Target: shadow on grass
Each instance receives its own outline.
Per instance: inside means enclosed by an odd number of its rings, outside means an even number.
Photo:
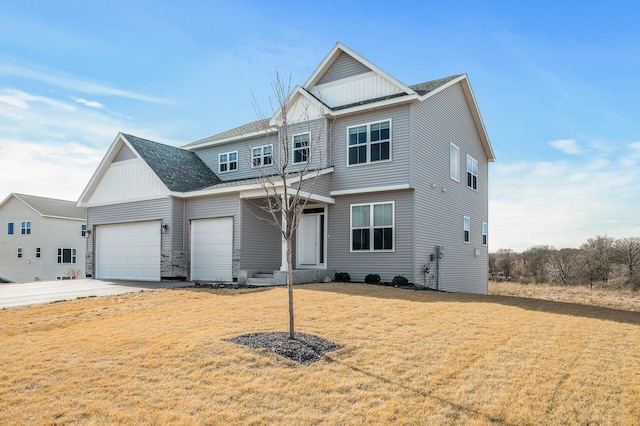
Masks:
[[[403,300],[421,303],[490,303],[519,308],[532,311],[574,316],[588,318],[611,321],[627,324],[640,325],[640,312],[626,311],[603,307],[537,299],[508,296],[484,295],[465,293],[451,293],[427,290],[408,290],[391,287],[364,284],[346,283],[333,283],[331,284],[311,284],[295,288],[306,288],[316,291],[323,291],[352,296],[370,297]]]

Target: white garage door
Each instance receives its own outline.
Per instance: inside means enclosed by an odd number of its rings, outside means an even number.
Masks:
[[[160,281],[161,225],[160,221],[141,222],[107,225],[98,225],[96,232],[96,279],[121,279],[151,281]]]
[[[232,281],[233,224],[233,217],[226,217],[224,218],[193,220],[191,223],[191,280],[212,281]]]

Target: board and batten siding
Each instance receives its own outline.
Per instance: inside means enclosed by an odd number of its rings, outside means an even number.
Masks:
[[[242,223],[241,236],[242,258],[240,268],[246,270],[268,272],[280,269],[281,264],[282,242],[282,238],[277,227],[268,221],[271,220],[271,214],[258,207],[264,203],[262,199],[242,200]]]
[[[332,178],[332,191],[346,190],[403,184],[408,184],[409,178],[410,114],[410,105],[401,105],[393,107],[336,119],[332,126],[331,137],[332,144],[334,172]],[[347,166],[348,150],[348,140],[347,129],[352,126],[362,125],[370,123],[380,122],[391,119],[391,161],[383,161],[366,164]]]
[[[445,246],[445,256],[440,260],[439,289],[449,291],[473,292],[486,294],[488,282],[488,248],[482,245],[481,224],[488,221],[488,161],[460,84],[456,84],[413,106],[413,131],[414,139],[411,170],[411,184],[415,189],[415,273],[421,284],[425,284],[425,276],[422,272],[423,265],[430,265],[430,275],[435,274],[436,262],[430,262],[430,255],[435,253],[436,245]],[[466,163],[467,153],[478,161],[478,191],[468,188],[466,181]],[[450,179],[450,142],[460,148],[460,182]],[[469,217],[471,222],[470,243],[463,243],[463,216]],[[427,278],[427,284],[435,285],[435,278]]]
[[[137,158],[135,153],[126,145],[123,144],[118,153],[115,157],[113,161],[114,163],[117,162],[125,161],[135,159]]]
[[[413,245],[413,190],[402,191],[389,191],[336,197],[336,205],[329,205],[328,216],[328,269],[334,269],[338,272],[346,272],[350,274],[353,281],[363,281],[367,274],[379,274],[383,282],[389,282],[397,275],[403,275],[414,282],[412,261]],[[395,223],[394,234],[394,252],[352,252],[350,247],[351,227],[350,217],[352,204],[391,202],[395,202],[394,219]]]

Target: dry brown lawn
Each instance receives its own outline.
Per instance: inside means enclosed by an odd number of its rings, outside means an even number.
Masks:
[[[248,290],[203,290],[189,289],[143,292],[0,311],[0,424],[323,424],[589,424],[640,425],[640,313],[533,299],[441,293],[352,284],[316,284],[296,287],[297,330],[329,339],[343,347],[308,367],[270,353],[236,345],[225,340],[249,332],[285,331],[287,324],[286,289]]]

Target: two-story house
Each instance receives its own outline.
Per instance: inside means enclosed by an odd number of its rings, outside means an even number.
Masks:
[[[449,291],[487,293],[488,251],[488,163],[495,159],[467,76],[463,74],[407,86],[343,44],[338,42],[304,84],[295,88],[275,115],[177,148],[119,133],[77,203],[88,209],[87,272],[95,277],[154,280],[183,278],[208,281],[250,280],[256,273],[275,273],[274,279],[280,282],[287,267],[283,254],[283,240],[277,228],[264,221],[262,179],[275,172],[287,151],[291,170],[309,163],[307,200],[293,244],[295,282],[307,282],[333,276],[333,271],[348,272],[353,281],[363,281],[366,274],[379,274],[383,281],[391,281],[395,275],[404,275],[413,283]],[[301,183],[294,174],[285,184],[293,190]],[[279,144],[285,134],[286,144]]]
[[[12,281],[50,280],[72,278],[84,278],[85,254],[86,212],[84,208],[76,206],[76,202],[21,194],[12,193],[0,203],[0,223],[5,228],[0,231],[0,277]]]

